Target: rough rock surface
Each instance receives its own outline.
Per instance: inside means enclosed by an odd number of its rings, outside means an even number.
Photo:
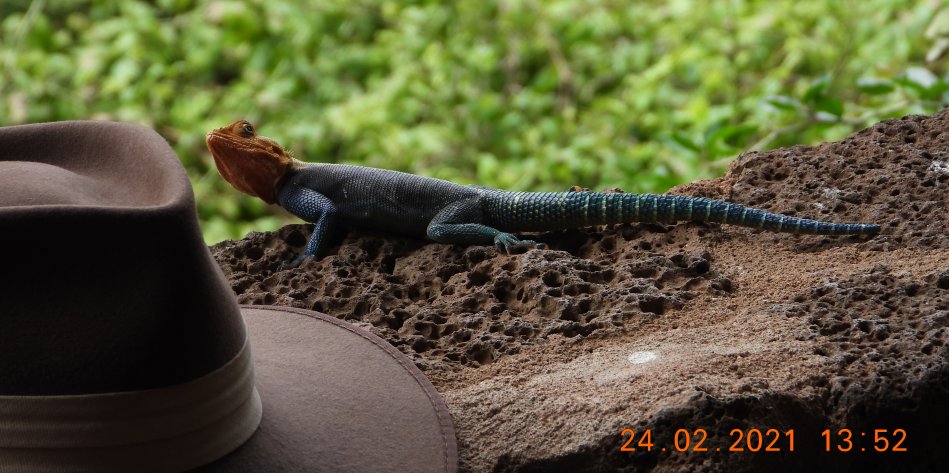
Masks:
[[[675,193],[721,198],[777,212],[831,221],[881,223],[884,232],[875,238],[795,236],[713,224],[685,223],[671,226],[628,224],[538,235],[552,248],[508,256],[486,247],[459,247],[370,232],[351,232],[323,258],[283,272],[279,266],[301,251],[312,227],[298,224],[211,247],[241,303],[283,305],[318,310],[369,328],[411,356],[442,392],[452,412],[459,439],[462,471],[825,471],[938,471],[948,460],[945,425],[949,417],[949,206],[949,113],[885,121],[836,143],[743,154],[723,178],[677,187]],[[873,453],[874,429],[884,429],[889,448],[904,447],[909,451]],[[840,428],[853,430],[853,450],[837,453]],[[835,435],[828,454],[821,431],[829,427]],[[651,434],[651,452],[637,445],[647,428]],[[632,428],[637,452],[622,452]],[[744,452],[729,451],[741,431]],[[795,431],[791,453],[788,430]]]

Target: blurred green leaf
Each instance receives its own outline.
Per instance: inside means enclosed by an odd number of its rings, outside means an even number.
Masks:
[[[884,79],[869,77],[858,79],[857,84],[858,90],[864,93],[872,95],[880,95],[887,94],[895,90],[895,86],[892,81]]]
[[[780,110],[795,111],[801,108],[801,103],[798,101],[792,98],[784,96],[771,96],[769,97],[765,97],[765,102],[775,108]]]
[[[693,151],[697,152],[700,151],[700,146],[694,142],[691,138],[680,132],[673,132],[670,136],[673,141],[684,149]]]
[[[732,148],[741,147],[752,136],[759,130],[758,125],[750,124],[731,125],[720,127],[707,139],[708,143],[721,143]]]
[[[824,74],[813,81],[804,93],[802,100],[803,102],[811,104],[819,104],[825,96],[830,83],[830,74]]]
[[[842,101],[836,98],[827,96],[818,97],[815,107],[816,110],[827,113],[836,117],[841,117],[844,112],[844,105]]]
[[[901,83],[915,88],[920,91],[927,91],[936,84],[940,80],[932,72],[925,68],[921,67],[910,67],[898,79]]]

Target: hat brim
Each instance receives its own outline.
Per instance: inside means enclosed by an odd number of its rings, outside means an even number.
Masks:
[[[194,471],[217,472],[285,471],[290,472],[455,472],[458,461],[455,434],[446,405],[429,381],[407,357],[385,341],[365,330],[320,313],[283,307],[259,306],[241,306],[254,360],[256,385],[263,404],[263,416],[259,428],[246,443],[226,456]]]

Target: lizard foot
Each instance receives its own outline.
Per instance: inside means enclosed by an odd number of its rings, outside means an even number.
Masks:
[[[536,248],[539,249],[546,249],[547,245],[543,243],[539,243],[532,240],[520,240],[515,235],[508,233],[500,233],[494,237],[494,241],[495,247],[500,251],[502,251],[508,254],[517,253]]]
[[[297,267],[304,261],[308,258],[306,255],[300,255],[290,262],[288,263],[283,263],[278,267],[278,271],[283,271],[295,268]]]

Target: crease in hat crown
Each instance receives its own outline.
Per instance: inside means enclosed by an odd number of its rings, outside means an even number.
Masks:
[[[254,385],[249,346],[237,302],[199,234],[191,186],[176,156],[164,140],[149,128],[117,123],[79,121],[0,128],[0,257],[6,266],[0,274],[0,295],[5,301],[0,320],[0,460],[4,471],[23,472],[66,471],[181,471],[208,463],[234,450],[253,434],[260,420],[261,406]]]

